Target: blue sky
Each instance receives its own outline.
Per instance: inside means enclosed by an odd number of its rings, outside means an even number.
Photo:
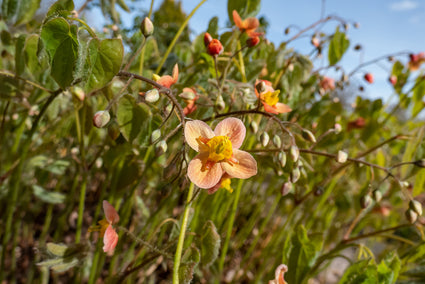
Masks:
[[[425,0],[359,0],[355,1],[341,0],[325,0],[325,15],[337,15],[352,22],[357,22],[361,25],[358,30],[351,26],[348,32],[348,36],[351,42],[350,49],[341,62],[348,72],[360,63],[360,53],[354,52],[351,48],[359,42],[363,47],[363,62],[368,61],[376,57],[401,51],[410,51],[416,53],[425,50]],[[270,24],[266,38],[277,44],[289,38],[295,31],[286,36],[283,31],[289,25],[295,25],[301,28],[306,27],[319,19],[321,14],[322,0],[262,0],[260,15],[265,16]],[[223,28],[228,20],[227,11],[227,0],[208,0],[196,13],[189,23],[192,30],[197,34],[204,32],[207,28],[209,20],[215,16],[219,16],[219,25]],[[358,74],[356,80],[366,86],[365,95],[375,98],[380,97],[387,98],[393,90],[387,80],[390,65],[384,61],[380,66],[375,65],[362,69],[366,72],[373,72],[375,79],[375,84],[367,85],[362,78],[364,72]],[[309,53],[312,47],[307,37],[293,42],[290,46],[303,53]],[[199,0],[182,0],[184,10],[188,13],[198,4]],[[332,21],[324,26],[324,32],[333,32],[336,26],[336,22]],[[149,10],[150,0],[140,1],[140,7]],[[319,67],[323,64],[323,60],[315,60],[315,66]],[[162,1],[156,0],[154,7],[158,8]],[[401,57],[400,59],[407,61],[407,57]],[[326,75],[336,75],[330,72]]]

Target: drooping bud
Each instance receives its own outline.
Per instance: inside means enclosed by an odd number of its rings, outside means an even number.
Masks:
[[[281,148],[282,143],[281,140],[280,136],[276,135],[274,135],[272,140],[274,145],[278,148]]]
[[[218,39],[214,39],[208,44],[207,49],[207,53],[211,55],[212,56],[217,56],[223,52],[223,47],[221,43]]]
[[[320,42],[318,38],[314,35],[311,39],[311,44],[316,47],[319,47],[320,46]]]
[[[422,214],[422,205],[419,201],[415,200],[411,200],[409,203],[409,208],[419,215],[420,217]]]
[[[219,95],[216,100],[215,105],[217,108],[217,109],[221,111],[224,110],[225,106],[225,103],[222,96],[220,95]]]
[[[159,93],[158,89],[154,89],[147,91],[145,94],[145,100],[148,102],[153,103],[159,100]]]
[[[364,79],[369,83],[372,84],[374,81],[374,77],[372,73],[367,73],[364,75]]]
[[[381,201],[383,196],[381,191],[377,190],[374,190],[372,194],[373,195],[373,199],[378,203]]]
[[[345,163],[347,161],[348,155],[346,152],[339,150],[337,155],[336,160],[339,163]]]
[[[249,47],[253,47],[257,45],[260,41],[260,38],[257,36],[253,36],[255,37],[249,37],[246,41],[247,46]]]
[[[270,138],[267,132],[263,132],[260,137],[260,140],[264,148],[265,147],[268,145]]]
[[[280,151],[282,152],[279,152],[278,157],[279,162],[281,166],[281,167],[285,167],[287,159],[286,153],[284,151]]]
[[[303,129],[302,132],[302,137],[306,140],[313,143],[316,143],[317,141],[313,133],[310,131],[306,129]]]
[[[414,162],[415,167],[416,166],[421,168],[425,168],[425,159],[421,159]]]
[[[150,142],[153,143],[161,137],[161,133],[160,129],[157,129],[153,131],[150,138]]]
[[[261,81],[255,85],[255,87],[258,93],[260,94],[266,91],[266,85],[264,81]]]
[[[371,204],[372,200],[370,196],[370,195],[367,194],[363,196],[360,199],[360,204],[361,208],[365,209],[366,208]]]
[[[184,92],[178,95],[178,96],[185,100],[194,100],[196,96],[197,95],[193,92]]]
[[[157,156],[160,156],[166,152],[168,147],[167,148],[167,144],[166,141],[162,140],[158,142],[155,146],[155,152]]]
[[[141,24],[140,29],[142,33],[146,38],[152,35],[154,31],[154,27],[152,22],[151,21],[148,17],[145,17]]]
[[[296,145],[292,145],[290,148],[290,149],[289,153],[291,158],[294,163],[298,161],[299,157],[299,149]]]
[[[389,81],[394,87],[396,85],[397,81],[397,77],[395,75],[391,75],[388,80],[389,80]]]
[[[405,213],[406,218],[411,224],[415,223],[418,217],[418,214],[416,212],[409,208]]]
[[[290,33],[290,29],[288,26],[287,29],[286,27],[284,31],[285,35],[288,35]]]
[[[354,50],[358,51],[362,49],[362,46],[360,44],[356,44],[354,47]]]
[[[204,43],[205,47],[208,47],[209,43],[214,39],[212,37],[207,31],[204,35]]]
[[[254,121],[253,120],[250,124],[251,131],[255,134],[256,132],[257,134],[258,128],[258,124]]]
[[[95,113],[95,114],[93,117],[93,125],[98,128],[101,128],[105,126],[110,120],[110,115],[108,111],[103,110]]]
[[[290,179],[292,183],[296,183],[299,179],[301,175],[301,174],[300,170],[298,166],[296,166],[296,168],[295,166],[291,172],[290,177]]]
[[[85,97],[85,93],[83,89],[77,86],[75,86],[71,92],[74,95],[81,101],[84,101]]]
[[[282,196],[286,196],[292,189],[293,188],[293,184],[289,181],[287,182],[286,182],[282,185],[281,190],[281,194]]]

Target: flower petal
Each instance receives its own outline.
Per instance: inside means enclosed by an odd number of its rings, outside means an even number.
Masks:
[[[178,65],[177,62],[173,68],[172,74],[173,84],[177,82],[179,74]]]
[[[119,216],[116,210],[115,209],[108,201],[104,200],[103,203],[103,208],[105,215],[106,219],[110,224],[114,224],[118,222],[119,220]]]
[[[264,108],[265,111],[270,113],[277,114],[279,113],[275,108],[263,102],[262,101]]]
[[[207,189],[212,187],[216,185],[220,180],[223,173],[220,163],[216,163],[211,169],[202,171],[202,161],[203,155],[200,154],[194,157],[190,162],[188,166],[187,173],[190,180],[196,185],[201,188]]]
[[[168,75],[163,75],[165,76],[160,77],[156,82],[161,85],[167,88],[169,88],[175,83],[173,78],[172,77]]]
[[[232,144],[232,147],[238,149],[242,144],[246,134],[246,129],[243,123],[240,119],[231,117],[223,120],[219,123],[217,125],[214,131],[215,135],[218,136],[228,136]]]
[[[278,102],[274,107],[277,111],[277,112],[282,113],[287,113],[292,111],[292,110],[288,105],[281,103]]]
[[[250,17],[243,20],[242,24],[243,26],[246,30],[255,30],[259,25],[259,21],[258,19],[253,17]]]
[[[113,251],[115,248],[117,244],[118,240],[118,235],[111,225],[107,228],[107,229],[105,233],[103,241],[104,245],[103,250],[105,252]]]
[[[236,10],[233,10],[232,15],[233,13],[233,19],[235,24],[239,29],[243,29],[242,23],[242,19],[241,18]]]
[[[195,121],[190,121],[186,122],[184,132],[184,134],[186,141],[192,149],[199,152],[199,145],[196,139],[200,137],[200,136],[206,138],[210,139],[214,137],[215,135],[213,131],[211,129],[205,122],[198,120],[193,120]]]
[[[252,156],[252,155],[244,151],[236,149],[233,149],[233,153],[234,157],[239,162],[236,164],[231,164],[227,162],[222,162],[221,164],[224,171],[231,176],[237,178],[246,179],[253,176],[257,174],[257,164],[256,160]]]

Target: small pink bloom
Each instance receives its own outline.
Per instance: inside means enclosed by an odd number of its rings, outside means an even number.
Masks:
[[[372,84],[374,81],[374,77],[372,73],[367,73],[364,75],[364,79],[369,83]]]
[[[174,67],[173,66],[172,76],[166,75],[159,77],[158,75],[154,75],[154,80],[159,84],[167,88],[169,88],[174,84],[177,82],[179,74],[178,66],[176,63]]]
[[[109,224],[103,236],[104,240],[103,239],[104,246],[103,248],[104,252],[108,252],[113,251],[117,244],[118,240],[118,235],[112,225],[116,224],[119,220],[119,216],[116,210],[115,209],[108,201],[104,200],[103,203],[103,207],[105,215],[106,220]]]
[[[324,76],[322,80],[320,82],[320,87],[323,88],[324,91],[333,90],[335,89],[335,83],[333,78],[328,77]]]
[[[287,283],[284,278],[284,274],[288,271],[288,267],[284,264],[282,264],[278,266],[275,271],[275,279],[269,281],[269,284],[287,284]]]
[[[276,114],[283,113],[287,113],[291,111],[293,110],[287,105],[279,102],[278,103],[279,97],[280,90],[275,91],[272,86],[271,82],[270,82],[266,80],[257,80],[255,84],[255,88],[254,88],[257,98],[259,98],[264,107],[264,110],[267,112]],[[263,83],[264,89],[260,93],[257,89],[258,85],[260,84]]]
[[[197,120],[187,122],[184,131],[185,138],[190,147],[200,153],[190,161],[188,168],[188,177],[194,184],[201,188],[209,189],[216,186],[225,173],[235,178],[247,179],[257,173],[257,164],[255,159],[248,153],[239,149],[245,137],[246,129],[241,120],[236,118],[227,118],[220,122],[216,127],[214,131],[203,121]]]
[[[396,85],[397,81],[397,77],[395,75],[391,75],[389,78],[389,82],[394,86]]]

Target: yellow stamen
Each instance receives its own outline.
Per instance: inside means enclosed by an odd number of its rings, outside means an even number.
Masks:
[[[98,222],[99,225],[91,226],[89,227],[88,231],[91,232],[100,232],[100,237],[103,237],[105,233],[106,230],[110,224],[106,219],[103,219]]]
[[[199,148],[200,152],[208,155],[205,161],[205,164],[212,164],[226,160],[230,160],[233,154],[232,145],[231,141],[230,141],[229,137],[225,136],[216,136],[208,140],[202,137],[196,138],[199,144]]]
[[[154,81],[157,81],[162,77],[156,74],[153,74],[152,77]]]
[[[220,187],[225,189],[231,193],[233,192],[233,188],[231,186],[231,182],[230,178],[226,178],[222,180],[221,185]]]
[[[272,92],[270,91],[269,91],[263,94],[261,99],[267,104],[271,106],[277,105],[276,104],[279,100],[279,96],[280,90],[277,90]]]

